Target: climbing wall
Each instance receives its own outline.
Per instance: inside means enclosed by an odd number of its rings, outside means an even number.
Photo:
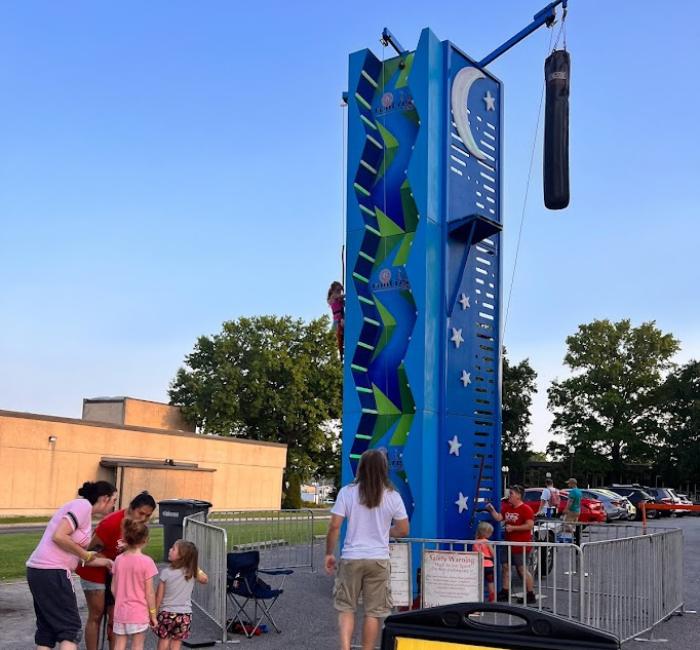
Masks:
[[[361,453],[369,448],[384,448],[388,454],[392,480],[404,499],[415,537],[468,537],[481,516],[475,511],[480,499],[498,500],[500,457],[500,357],[499,352],[500,260],[500,82],[480,70],[451,43],[439,41],[429,30],[423,30],[417,49],[383,61],[367,49],[351,55],[348,94],[348,242],[343,437],[343,480],[353,480]]]

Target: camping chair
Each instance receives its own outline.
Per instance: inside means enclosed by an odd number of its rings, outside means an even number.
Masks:
[[[227,554],[227,594],[229,601],[234,609],[234,614],[228,626],[229,631],[238,623],[244,634],[249,638],[259,633],[261,623],[265,617],[278,633],[282,632],[277,626],[270,611],[283,591],[282,587],[287,576],[294,572],[289,569],[267,570],[259,570],[259,551],[247,551],[245,552],[232,552]],[[258,574],[263,574],[273,576],[282,576],[280,581],[274,587],[261,580]],[[251,620],[245,608],[251,600],[254,605],[254,615]]]

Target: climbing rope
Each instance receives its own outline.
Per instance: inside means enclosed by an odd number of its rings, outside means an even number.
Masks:
[[[543,79],[542,88],[537,116],[535,132],[532,143],[529,167],[522,208],[514,261],[511,277],[502,332],[502,348],[505,348],[505,339],[509,313],[514,283],[517,267],[526,211],[534,161],[536,145],[538,137],[545,94],[546,84],[546,80]],[[552,52],[553,31],[550,31],[550,36],[547,48],[547,56]],[[564,25],[564,19],[562,21],[557,39],[557,43],[562,33]]]
[[[341,261],[341,282],[346,288],[346,269],[345,252],[346,230],[346,141],[347,137],[346,114],[347,102],[342,99],[340,105],[342,150],[341,165],[341,177],[340,181],[341,187],[341,208],[340,212],[341,226],[341,249],[340,253]]]

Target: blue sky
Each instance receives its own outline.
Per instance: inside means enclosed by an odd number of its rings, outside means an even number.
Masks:
[[[79,417],[82,397],[123,394],[165,401],[168,384],[198,335],[216,332],[224,320],[261,313],[290,314],[308,319],[326,313],[325,290],[340,273],[342,142],[340,96],[347,83],[347,54],[367,46],[382,56],[378,38],[385,24],[412,50],[425,25],[479,59],[526,24],[546,0],[491,0],[431,3],[309,2],[27,2],[4,3],[0,9],[0,275],[0,408]],[[571,133],[571,208],[548,213],[541,198],[541,142],[537,150],[505,340],[512,360],[528,357],[541,376],[532,435],[537,449],[548,441],[545,388],[554,376],[563,376],[564,338],[593,318],[651,320],[682,340],[681,361],[700,356],[700,309],[697,297],[700,187],[697,50],[700,4],[687,0],[674,3],[671,17],[660,2],[611,3],[571,0],[567,31],[572,60]],[[509,286],[550,32],[543,29],[490,66],[505,85],[505,294]]]

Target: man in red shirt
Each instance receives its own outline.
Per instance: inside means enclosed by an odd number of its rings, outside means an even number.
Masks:
[[[523,502],[523,488],[517,485],[510,487],[508,499],[502,502],[499,514],[490,502],[487,507],[494,520],[505,523],[505,541],[512,542],[519,542],[524,544],[499,548],[502,567],[502,586],[497,597],[498,601],[509,601],[510,571],[510,563],[514,564],[526,587],[526,603],[532,604],[537,602],[534,592],[533,579],[527,568],[527,559],[531,548],[527,543],[532,541],[532,530],[534,526],[534,514],[529,505]],[[522,603],[524,599],[516,599],[516,602]]]

